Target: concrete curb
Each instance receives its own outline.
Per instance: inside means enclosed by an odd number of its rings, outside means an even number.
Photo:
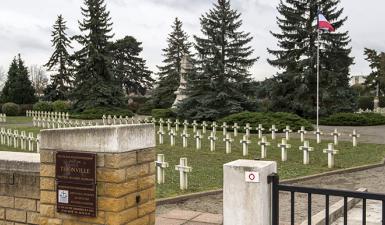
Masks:
[[[336,221],[341,217],[343,216],[344,210],[344,200],[341,200],[329,207],[329,223],[331,224]],[[313,216],[311,220],[313,225],[324,225],[325,223],[325,210],[320,211],[320,212]],[[359,203],[363,200],[361,199],[348,198],[348,200],[347,207],[348,211],[353,208]],[[361,188],[356,191],[360,192],[367,192],[367,188]],[[308,221],[306,219],[305,221],[300,224],[302,225],[307,225]]]
[[[292,179],[282,180],[281,183],[288,184],[290,184],[313,179],[331,175],[342,174],[360,171],[374,168],[381,167],[385,165],[385,159],[383,159],[381,163],[374,164],[356,167],[345,169],[338,170],[307,176]],[[207,196],[221,194],[223,191],[223,189],[217,189],[219,190],[214,190],[202,192],[188,194],[175,197],[165,198],[160,199],[156,200],[156,205],[158,206],[170,204],[175,204],[183,202],[195,198]]]

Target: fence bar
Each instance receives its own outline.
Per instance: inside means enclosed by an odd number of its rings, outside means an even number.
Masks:
[[[363,203],[362,201],[363,206],[362,211],[363,209],[362,214],[362,224],[365,225],[366,225],[366,199],[363,199]]]
[[[325,214],[325,225],[329,225],[329,195],[326,195],[325,198],[325,209],[326,207]]]
[[[311,225],[312,223],[312,194],[310,193],[308,193],[308,225]]]
[[[347,204],[348,198],[346,197],[344,197],[344,225],[347,225],[348,217],[348,202]]]
[[[295,192],[291,192],[291,225],[295,225]]]
[[[385,200],[383,201],[382,202],[382,225],[385,225]]]
[[[272,187],[272,208],[272,225],[279,225],[279,188],[278,190],[279,182],[279,177],[276,173],[272,175],[268,178],[271,179]]]

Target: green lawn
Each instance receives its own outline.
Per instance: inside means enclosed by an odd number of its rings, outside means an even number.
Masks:
[[[257,145],[258,139],[258,135],[252,135],[250,140],[253,141],[249,147],[249,157],[242,157],[242,147],[240,143],[241,133],[233,142],[231,154],[226,154],[222,133],[218,132],[217,136],[218,138],[216,152],[210,152],[209,147],[209,142],[206,135],[203,140],[202,145],[202,150],[195,150],[195,140],[190,137],[188,142],[189,148],[182,148],[181,137],[178,135],[175,147],[171,147],[169,143],[169,135],[165,136],[165,144],[157,147],[157,152],[165,155],[166,162],[169,162],[170,167],[166,169],[166,184],[157,186],[157,197],[161,198],[196,192],[218,189],[222,188],[223,178],[223,164],[239,159],[255,159],[260,158],[260,146]],[[278,162],[278,168],[281,179],[293,178],[330,171],[327,165],[327,154],[323,154],[323,149],[327,149],[327,144],[331,141],[324,141],[318,146],[314,140],[310,142],[310,146],[316,148],[310,154],[310,165],[303,165],[303,152],[299,150],[300,140],[294,139],[287,142],[293,146],[288,151],[288,161],[284,163],[281,162],[281,152],[277,145],[280,141],[278,137],[268,148],[268,158],[264,160],[272,160]],[[336,169],[348,168],[381,162],[385,154],[385,146],[373,144],[361,144],[357,147],[353,148],[351,142],[340,142],[336,149],[341,151],[335,156]],[[189,189],[186,191],[179,191],[179,173],[174,167],[179,164],[180,157],[187,157],[189,166],[193,167],[193,171],[189,174]],[[188,132],[192,137],[192,130]],[[269,142],[271,137],[268,134]]]
[[[192,129],[189,130],[190,137],[188,143],[188,148],[182,148],[182,140],[179,133],[176,139],[176,147],[170,147],[170,139],[168,135],[164,136],[165,144],[157,146],[157,154],[165,154],[166,161],[171,165],[166,170],[166,184],[157,186],[157,197],[161,198],[196,192],[218,189],[222,188],[223,178],[223,164],[239,159],[253,159],[260,158],[260,146],[257,145],[258,140],[257,135],[253,134],[250,139],[252,142],[249,148],[249,157],[242,157],[242,147],[239,141],[243,137],[241,133],[235,139],[232,146],[232,153],[226,155],[222,132],[218,131],[217,134],[218,140],[216,144],[217,148],[215,152],[210,152],[209,147],[208,134],[205,135],[202,142],[202,150],[195,150],[195,139],[192,138]],[[330,171],[327,166],[327,155],[321,150],[325,149],[330,141],[325,141],[321,144],[317,145],[314,140],[310,141],[312,147],[316,150],[310,154],[310,165],[303,165],[303,153],[298,149],[301,144],[299,140],[293,139],[288,142],[293,146],[288,151],[288,161],[284,163],[281,162],[281,153],[277,145],[281,138],[277,138],[277,140],[271,142],[271,146],[268,147],[268,158],[265,160],[273,160],[278,162],[279,175],[283,179],[293,178]],[[341,151],[335,157],[336,165],[335,169],[339,169],[348,168],[381,162],[385,154],[385,146],[374,144],[361,144],[357,147],[353,148],[351,142],[340,142],[336,149]],[[0,124],[0,127],[15,129],[22,131],[38,133],[41,129],[32,127],[32,118],[22,117],[7,117],[7,123]],[[179,172],[174,167],[179,164],[180,157],[187,157],[189,166],[193,167],[193,171],[189,174],[189,189],[186,191],[179,191]],[[0,151],[22,151],[4,145],[0,145]],[[267,135],[269,142],[271,137]]]

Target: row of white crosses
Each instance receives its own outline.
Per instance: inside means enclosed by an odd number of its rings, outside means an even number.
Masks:
[[[67,113],[61,112],[53,112],[41,111],[37,111],[27,110],[26,112],[26,116],[29,117],[41,117],[46,118],[48,117],[57,119],[68,120],[70,115],[69,115],[68,111]]]
[[[38,153],[39,151],[39,147],[40,135],[39,133],[35,139],[33,132],[29,132],[27,137],[27,133],[24,131],[19,132],[18,130],[14,130],[2,128],[0,130],[0,143],[1,145],[5,145],[18,149],[31,151],[31,152],[35,150],[35,148]]]
[[[36,127],[51,129],[60,128],[77,127],[94,126],[98,126],[97,122],[88,121],[68,120],[63,120],[59,118],[57,119],[52,118],[48,117],[46,118],[42,117],[33,117],[33,126]]]
[[[187,158],[180,158],[180,164],[175,166],[175,170],[180,172],[180,190],[184,190],[188,189],[188,173],[192,172],[192,167],[189,167],[187,163]],[[169,167],[169,163],[165,162],[165,158],[164,154],[158,154],[157,157],[156,165],[157,171],[157,183],[161,185],[165,183],[165,169]]]
[[[188,126],[190,125],[186,119],[182,124],[177,118],[174,123],[169,118],[166,122],[162,119],[159,119],[158,123],[161,128],[167,122],[167,130],[172,139],[176,137],[179,130],[179,125],[183,124],[183,130],[181,136],[183,140],[183,146],[187,148],[187,138],[191,136],[187,132]],[[208,137],[211,142],[215,142],[217,140],[215,137],[217,129],[219,127],[223,128],[223,135],[225,138],[228,133],[227,130],[230,126],[225,122],[220,126],[215,122],[212,122],[211,126],[212,130],[209,137]],[[192,124],[193,128],[194,138],[199,139],[204,134],[206,134],[208,125],[204,120],[200,126],[202,130],[201,134],[197,134],[197,129],[199,128],[199,124],[194,120]],[[258,133],[258,138],[262,140],[263,133],[266,129],[260,124],[255,128]],[[290,129],[290,126],[286,126],[283,130],[286,140],[290,140],[290,134],[294,131]],[[301,142],[304,142],[305,138],[305,134],[307,134],[306,128],[302,126],[298,132],[300,135]],[[317,143],[320,144],[323,133],[318,127],[314,133],[316,136]],[[276,134],[278,130],[275,125],[271,125],[273,126],[268,130],[271,132],[271,136],[272,140],[276,140]],[[350,134],[353,140],[353,146],[356,147],[357,145],[357,140],[360,136],[354,129],[353,134]],[[342,135],[335,130],[331,135],[334,137],[334,144],[338,146],[338,138]],[[253,129],[248,122],[243,128],[247,136],[250,136],[251,129]],[[233,123],[235,124],[231,127],[233,130],[233,136],[236,137],[238,136],[238,129],[240,128],[237,123]],[[150,122],[148,119],[144,122],[148,122],[156,123],[157,121],[153,118]],[[167,134],[163,131],[159,131],[161,136]],[[172,124],[176,125],[174,131],[172,131]],[[209,149],[215,149],[215,143],[212,143],[213,147]],[[197,141],[197,146],[200,146],[198,139]],[[173,142],[175,145],[175,140]],[[200,149],[200,147],[197,148]]]
[[[3,122],[3,123],[7,122],[7,119],[6,114],[0,114],[0,123]]]
[[[103,125],[115,125],[132,124],[136,124],[141,122],[140,120],[136,120],[132,117],[124,116],[126,117],[120,116],[119,117],[115,115],[114,116],[108,115],[109,116],[103,115],[102,120]]]

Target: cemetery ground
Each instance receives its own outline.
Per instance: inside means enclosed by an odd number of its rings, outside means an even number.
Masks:
[[[208,137],[210,132],[209,128],[202,139],[202,150],[196,150],[193,130],[189,128],[188,148],[182,148],[182,139],[179,132],[176,138],[176,146],[170,147],[170,138],[166,133],[164,136],[164,144],[159,145],[157,139],[157,154],[165,154],[165,161],[169,163],[169,167],[165,171],[165,184],[157,185],[157,199],[166,198],[191,193],[221,189],[223,181],[223,164],[239,159],[260,159],[261,155],[261,150],[258,144],[259,139],[257,134],[250,134],[249,156],[242,156],[242,146],[240,143],[243,133],[239,132],[237,138],[230,132],[234,140],[232,143],[232,152],[226,155],[225,146],[221,130],[217,131],[216,151],[211,152]],[[346,127],[338,127],[339,130],[343,131],[345,138],[341,137],[341,142],[334,148],[340,151],[335,157],[335,167],[332,169],[328,169],[327,160],[327,154],[323,154],[323,149],[327,149],[327,144],[333,142],[329,139],[331,127],[323,127],[324,134],[320,145],[316,143],[313,132],[309,132],[305,137],[310,141],[310,146],[314,147],[314,151],[310,153],[310,165],[303,165],[303,152],[298,149],[302,144],[298,138],[298,136],[293,133],[288,143],[292,145],[288,152],[288,162],[281,162],[281,151],[277,146],[281,141],[281,135],[277,136],[276,140],[271,140],[271,134],[267,132],[264,133],[270,143],[268,147],[266,160],[273,160],[278,162],[278,168],[281,179],[295,178],[334,170],[354,167],[377,163],[383,160],[385,153],[384,145],[371,143],[362,143],[360,138],[358,143],[358,147],[353,148],[351,140],[348,134],[354,128]],[[0,125],[1,127],[23,131],[32,132],[36,135],[42,128],[33,127],[31,117],[7,117],[7,122]],[[175,165],[179,165],[179,159],[185,156],[188,160],[188,166],[192,166],[192,172],[188,174],[188,189],[184,191],[179,190],[179,171],[175,171]],[[381,138],[382,133],[378,131],[385,128],[381,126],[377,127],[359,128],[359,133],[366,133],[362,137],[363,139],[378,140],[374,143],[384,143],[385,138]],[[20,150],[4,145],[0,145],[0,151],[20,151]],[[365,131],[369,131],[368,135]]]

